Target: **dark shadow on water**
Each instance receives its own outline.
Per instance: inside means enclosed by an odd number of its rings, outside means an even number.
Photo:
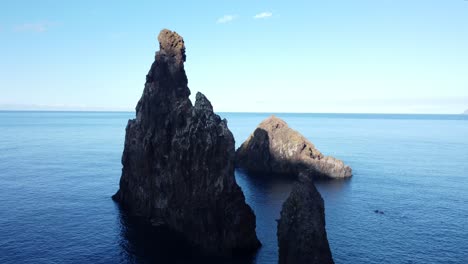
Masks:
[[[249,181],[253,183],[264,184],[279,184],[283,183],[285,184],[289,184],[294,182],[296,178],[296,176],[291,174],[282,174],[268,173],[264,173],[254,172],[248,171],[242,168],[236,167],[235,169],[235,173],[237,177],[244,177],[248,178]]]
[[[283,202],[289,195],[292,185],[295,180],[293,177],[264,174],[251,174],[236,168],[236,180],[243,190],[247,201],[254,211],[257,218],[257,234],[263,245],[255,255],[247,256],[237,256],[225,259],[203,256],[200,251],[184,240],[181,235],[165,227],[153,226],[145,219],[131,215],[117,204],[120,229],[119,240],[121,263],[156,263],[163,264],[176,263],[214,263],[243,264],[277,261],[277,243],[275,234],[276,230],[276,221]],[[328,180],[324,181],[316,181],[316,185],[324,196],[338,195],[350,187],[350,180]]]
[[[326,180],[318,180],[314,181],[314,182],[318,189],[325,190],[330,193],[341,193],[350,187],[353,177],[349,177],[351,178],[338,179]]]
[[[296,180],[297,176],[290,174],[257,173],[249,172],[245,170],[240,168],[236,168],[236,175],[239,183],[242,187],[247,187],[250,189],[267,189],[274,188],[280,186],[288,187],[286,189],[290,189],[292,185]],[[348,177],[350,178],[336,179],[321,178],[314,180],[314,184],[321,190],[323,190],[329,193],[334,193],[338,194],[343,192],[350,188],[353,177]],[[242,185],[248,184],[248,186],[242,186]]]
[[[119,212],[120,234],[119,241],[119,245],[121,249],[121,262],[126,263],[156,263],[160,264],[205,263],[225,263],[230,264],[253,263],[254,256],[233,257],[225,259],[203,256],[198,249],[189,244],[181,235],[165,227],[157,226],[153,226],[145,219],[131,215],[117,204]]]

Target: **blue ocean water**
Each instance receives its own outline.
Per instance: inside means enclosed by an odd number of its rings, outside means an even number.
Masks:
[[[392,115],[340,114],[276,114],[306,136],[326,155],[333,155],[343,160],[353,168],[354,177],[347,181],[318,182],[317,186],[325,201],[327,230],[332,253],[336,263],[468,263],[468,117],[460,115]],[[148,230],[143,223],[125,214],[110,198],[117,190],[121,171],[120,159],[122,154],[126,121],[134,117],[132,113],[80,112],[0,112],[0,263],[193,263],[197,261],[165,230]],[[237,171],[236,178],[257,216],[257,234],[264,245],[252,259],[240,261],[236,263],[277,263],[276,223],[282,203],[289,193],[292,183],[287,179],[267,179]],[[241,113],[220,113],[227,118],[238,147],[268,114]],[[373,210],[380,210],[385,214],[376,214]]]

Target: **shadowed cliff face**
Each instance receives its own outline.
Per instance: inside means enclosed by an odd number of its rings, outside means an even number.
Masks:
[[[351,177],[352,171],[350,167],[345,165],[342,161],[329,156],[325,156],[308,140],[296,131],[292,129],[282,120],[274,116],[271,116],[260,123],[258,127],[254,132],[239,148],[236,153],[236,165],[251,172],[258,173],[265,173],[282,174],[296,176],[301,172],[305,173],[313,178],[318,179],[342,178]]]
[[[164,225],[180,233],[191,243],[209,254],[228,255],[238,251],[251,251],[257,249],[260,245],[255,233],[255,214],[245,202],[244,196],[234,177],[234,138],[227,126],[227,121],[214,114],[211,104],[203,94],[197,93],[194,107],[189,99],[190,92],[184,68],[184,63],[186,59],[184,41],[177,33],[164,29],[158,37],[160,48],[150,69],[142,96],[136,108],[136,119],[129,120],[126,130],[125,144],[122,160],[123,167],[119,190],[113,198],[133,214],[139,215],[156,225]]]
[[[324,203],[322,198],[310,178],[302,172],[298,177],[298,181],[295,183],[289,196],[282,206],[281,216],[278,222],[277,232],[279,252],[279,264],[330,264],[334,263],[332,257],[325,228],[325,222]]]

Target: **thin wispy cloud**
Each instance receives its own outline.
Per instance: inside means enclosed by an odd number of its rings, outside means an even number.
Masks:
[[[39,22],[35,23],[25,23],[13,26],[13,30],[16,32],[27,32],[42,33],[48,31],[51,25],[51,23],[45,22]]]
[[[237,16],[235,15],[226,15],[222,17],[217,20],[218,25],[219,24],[222,24],[230,22],[237,18]]]
[[[265,19],[273,16],[272,12],[261,12],[263,13],[256,14],[254,17],[254,19]]]

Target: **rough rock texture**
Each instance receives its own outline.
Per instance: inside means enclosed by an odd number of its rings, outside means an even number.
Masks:
[[[112,197],[131,213],[145,217],[154,224],[163,224],[180,233],[189,241],[209,254],[224,255],[257,249],[260,245],[255,232],[255,217],[234,177],[234,161],[235,157],[234,138],[227,126],[227,121],[214,114],[211,104],[203,94],[197,93],[194,107],[189,99],[190,92],[184,68],[185,57],[185,48],[183,38],[176,33],[163,29],[158,37],[160,48],[147,76],[143,94],[136,108],[136,119],[129,120],[126,129],[125,145],[122,160],[123,167],[119,191]]]
[[[290,195],[284,203],[282,208],[280,220],[278,222],[277,232],[279,251],[279,264],[299,264],[303,263],[312,264],[325,264],[334,263],[332,257],[328,242],[325,226],[324,201],[309,177],[301,173],[297,182],[294,184]]]
[[[296,131],[292,129],[282,120],[274,116],[271,116],[260,123],[254,132],[239,148],[236,153],[236,165],[251,172],[258,173],[266,173],[296,175],[301,172],[303,172],[314,178],[343,178],[352,176],[352,169],[341,161],[329,156],[324,156],[320,151],[316,149],[312,143]]]

